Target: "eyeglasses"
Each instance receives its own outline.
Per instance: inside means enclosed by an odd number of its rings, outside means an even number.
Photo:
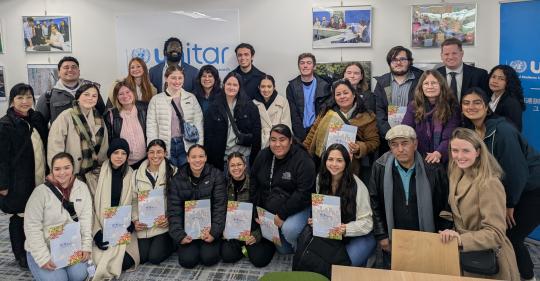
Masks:
[[[399,62],[404,63],[404,62],[409,60],[409,59],[405,57],[401,57],[399,58],[394,58],[390,61],[393,63],[397,63]]]

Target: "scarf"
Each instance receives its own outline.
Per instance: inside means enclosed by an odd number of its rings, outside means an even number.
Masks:
[[[61,192],[63,196],[63,200],[69,201],[70,196],[74,183],[76,177],[75,176],[71,176],[70,180],[67,187],[62,187],[58,180],[54,177],[52,173],[46,177],[46,181],[51,183],[52,184]]]
[[[431,187],[426,174],[423,159],[419,152],[415,152],[415,157],[416,185],[417,202],[418,210],[419,227],[420,231],[429,232],[435,232]],[[394,155],[390,154],[385,164],[383,186],[384,202],[385,208],[387,227],[389,234],[394,227],[393,204],[393,189],[394,185],[393,182],[392,169],[395,160]],[[389,235],[389,236],[391,240],[391,235]]]
[[[102,119],[95,109],[92,109],[95,123],[99,129],[95,135],[95,143],[91,137],[92,133],[85,117],[81,111],[77,100],[73,102],[71,114],[75,127],[80,137],[82,161],[81,161],[79,175],[83,175],[90,171],[94,170],[98,165],[98,156],[104,137],[104,127],[102,123]]]
[[[436,149],[439,145],[441,141],[442,137],[443,125],[434,115],[435,111],[435,107],[425,114],[425,119],[427,124],[426,129],[426,133],[428,137],[432,142],[433,147],[431,147],[432,150]],[[428,104],[428,108],[432,106]]]

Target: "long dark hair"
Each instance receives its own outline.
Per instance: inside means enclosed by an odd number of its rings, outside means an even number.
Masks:
[[[445,125],[457,108],[457,100],[453,94],[444,77],[436,70],[426,70],[421,76],[416,87],[414,97],[411,103],[413,104],[415,111],[415,121],[418,123],[425,119],[428,112],[429,102],[424,93],[423,86],[424,81],[431,75],[437,80],[440,89],[440,93],[434,106],[436,111],[432,116]]]
[[[234,78],[238,81],[239,87],[238,93],[236,97],[237,103],[237,105],[242,105],[251,101],[244,92],[242,78],[239,74],[233,71],[227,74],[223,80],[223,85],[222,90],[223,94],[218,96],[219,99],[225,104],[227,104],[225,90],[225,84],[229,79]]]
[[[461,94],[461,99],[460,106],[462,107],[463,102],[465,97],[469,95],[474,94],[478,95],[482,100],[483,101],[483,105],[487,108],[487,114],[484,120],[484,124],[487,119],[492,117],[494,116],[493,112],[489,106],[489,103],[490,99],[487,94],[484,90],[478,87],[473,87],[466,90],[466,91]],[[462,127],[468,128],[470,129],[474,129],[475,127],[471,120],[466,117],[462,111]]]
[[[504,90],[504,94],[513,97],[519,101],[522,111],[525,111],[526,108],[524,100],[523,89],[519,78],[516,71],[511,67],[507,65],[496,65],[490,72],[488,77],[492,78],[491,77],[496,70],[500,69],[503,73],[505,77],[506,81],[506,85]]]
[[[166,167],[165,175],[166,179],[166,189],[167,189],[170,183],[171,178],[172,178],[174,173],[174,169],[168,158],[166,156],[167,150],[166,145],[164,141],[160,139],[155,139],[151,141],[150,141],[148,145],[147,146],[146,151],[148,154],[149,149],[154,146],[158,146],[162,148],[165,152],[165,156],[163,161],[165,161]]]
[[[329,146],[323,155],[318,176],[319,194],[332,195],[332,176],[326,166],[326,165],[330,152],[337,150],[342,154],[345,162],[345,168],[337,190],[335,196],[340,196],[341,208],[342,222],[345,223],[355,220],[356,212],[356,199],[357,187],[355,179],[350,167],[351,161],[349,153],[345,147],[341,144],[336,143]]]
[[[218,70],[212,65],[203,65],[199,71],[196,79],[196,83],[194,89],[194,93],[198,98],[204,97],[205,93],[201,83],[201,79],[204,74],[208,73],[212,75],[214,79],[214,82],[209,98],[212,98],[219,94],[221,90],[221,79],[220,79]]]
[[[354,97],[354,103],[356,103],[356,107],[354,109],[352,116],[356,116],[356,115],[367,111],[366,107],[363,101],[363,99],[359,98],[357,91],[354,88],[351,83],[348,79],[341,79],[336,81],[332,84],[331,91],[331,97],[330,101],[325,109],[321,111],[324,116],[329,109],[340,110],[335,99],[335,92],[337,87],[341,85],[346,85],[352,93]]]

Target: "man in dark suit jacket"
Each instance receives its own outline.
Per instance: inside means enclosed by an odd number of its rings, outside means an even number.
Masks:
[[[447,80],[448,84],[458,99],[459,101],[461,98],[461,94],[471,87],[481,87],[484,91],[489,92],[488,81],[488,74],[486,70],[472,66],[463,63],[463,53],[462,44],[460,40],[455,38],[448,38],[441,45],[441,59],[444,65],[437,69]]]
[[[183,89],[189,92],[193,92],[194,87],[196,83],[196,79],[198,74],[198,69],[182,61],[183,53],[183,46],[181,41],[177,38],[171,36],[164,44],[163,54],[166,59],[162,62],[150,68],[149,72],[150,80],[159,93],[164,91],[163,87],[164,83],[164,74],[167,66],[176,64],[177,66],[180,62],[180,66],[184,69],[184,82]]]

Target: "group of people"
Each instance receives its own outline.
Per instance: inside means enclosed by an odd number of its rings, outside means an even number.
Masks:
[[[529,145],[521,133],[521,113],[524,109],[523,92],[515,71],[506,65],[495,66],[490,72],[463,64],[463,49],[459,40],[447,39],[440,48],[444,67],[424,72],[414,67],[411,51],[401,46],[392,47],[386,58],[391,72],[379,76],[373,92],[369,89],[363,67],[355,62],[346,66],[341,80],[330,83],[314,74],[316,59],[313,54],[303,53],[298,56],[299,75],[290,81],[284,96],[277,94],[274,78],[253,66],[255,51],[251,44],[241,43],[235,50],[239,66],[221,80],[215,67],[207,64],[198,70],[182,61],[183,45],[179,38],[169,38],[164,45],[165,61],[149,69],[142,59],[130,59],[127,77],[115,82],[104,102],[98,84],[80,78],[79,62],[74,57],[65,57],[58,62],[59,80],[52,90],[41,94],[35,105],[33,88],[20,82],[10,90],[8,112],[0,122],[0,208],[11,215],[9,227],[12,250],[18,262],[40,280],[85,280],[88,259],[96,265],[95,281],[120,276],[121,272],[147,262],[159,264],[176,251],[180,266],[188,268],[222,262],[233,263],[246,256],[255,267],[263,267],[270,263],[276,251],[281,254],[300,253],[300,258],[325,259],[314,255],[301,255],[307,247],[300,238],[311,226],[311,193],[340,196],[341,223],[338,233],[344,237],[336,246],[344,249],[350,266],[365,266],[376,249],[382,251],[383,261],[377,265],[386,269],[390,265],[392,229],[440,232],[442,242],[457,239],[461,251],[496,250],[500,270],[491,278],[534,280],[533,267],[524,239],[540,222],[540,154]],[[228,201],[249,202],[272,213],[279,232],[279,242],[264,239],[255,209],[249,238],[244,241],[223,238]],[[51,227],[79,221],[82,250],[81,263],[58,269],[51,259],[48,231]],[[132,206],[131,223],[126,230],[132,240],[128,245],[109,246],[103,233],[106,209],[121,206]],[[198,238],[186,234],[185,207],[186,201],[210,199],[211,224]],[[138,195],[158,188],[163,188],[165,216],[152,227],[139,221]],[[329,134],[343,125],[356,127],[355,140],[340,144],[327,143]]]
[[[35,21],[33,17],[27,17],[24,21],[23,26],[25,45],[28,50],[39,51],[50,51],[52,47],[57,50],[64,50],[64,42],[70,41],[69,28],[65,21],[63,20],[55,22],[50,20]]]

